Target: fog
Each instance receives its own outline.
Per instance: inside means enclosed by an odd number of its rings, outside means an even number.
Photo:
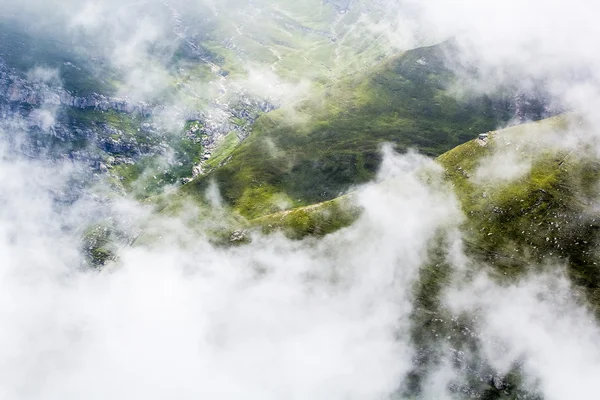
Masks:
[[[464,221],[455,190],[444,182],[442,168],[432,160],[411,151],[401,155],[386,146],[382,165],[375,181],[356,188],[356,202],[365,210],[353,225],[320,239],[290,240],[279,234],[264,236],[256,233],[248,245],[224,247],[212,244],[206,235],[190,227],[193,211],[175,216],[156,215],[149,206],[111,193],[107,200],[101,178],[91,189],[73,186],[73,174],[86,174],[78,161],[52,161],[16,150],[26,121],[11,120],[2,122],[0,160],[0,399],[151,399],[212,397],[218,399],[401,399],[421,348],[415,343],[415,288],[423,268],[431,265],[431,248],[441,236],[447,243],[440,268],[448,268],[450,279],[441,292],[442,307],[455,317],[469,315],[477,354],[465,354],[500,376],[519,366],[525,388],[545,399],[596,399],[595,379],[600,371],[600,329],[594,316],[566,276],[564,265],[551,264],[512,283],[501,283],[490,274],[488,266],[466,257],[460,223]],[[387,20],[367,13],[358,20],[361,28],[374,33],[393,52],[454,37],[460,56],[459,74],[465,66],[477,66],[478,75],[464,74],[469,90],[486,91],[502,83],[544,81],[556,102],[583,115],[590,127],[564,135],[548,132],[533,143],[518,142],[528,131],[516,133],[511,146],[502,146],[479,164],[476,179],[487,184],[503,184],[527,174],[532,161],[527,152],[534,147],[578,150],[583,142],[596,154],[599,56],[596,52],[600,29],[594,18],[598,7],[583,0],[482,2],[473,0],[376,2],[378,12],[387,11]],[[165,55],[176,50],[165,38],[172,36],[172,11],[160,2],[72,1],[3,1],[8,13],[29,23],[48,13],[45,29],[59,29],[76,39],[104,43],[93,51],[109,58],[116,69],[126,71],[122,95],[148,100],[170,85],[172,77],[154,58],[157,46]],[[88,226],[108,216],[125,229],[163,233],[144,244],[120,246],[118,258],[102,271],[87,268],[80,241]],[[280,76],[267,64],[255,64],[228,85],[290,103],[310,92],[308,80]],[[453,363],[452,337],[435,342],[443,359],[427,372],[420,399],[466,399],[469,394],[450,389],[468,378],[469,372]],[[197,20],[225,14],[239,3],[184,2],[170,5],[198,11]],[[217,215],[225,206],[214,181],[205,196]],[[56,72],[40,67],[29,72],[37,79],[57,81]],[[52,125],[54,109],[43,109],[43,119]]]
[[[193,240],[181,225],[176,233],[182,240],[164,240],[151,247],[123,248],[118,268],[99,273],[79,268],[78,245],[75,235],[66,234],[60,225],[81,208],[55,209],[47,191],[61,186],[60,173],[51,170],[54,180],[32,185],[30,163],[3,163],[2,193],[11,193],[2,213],[2,284],[0,382],[3,398],[149,398],[214,396],[227,399],[248,396],[255,398],[381,398],[394,391],[411,365],[411,348],[408,335],[412,285],[427,254],[428,243],[439,229],[451,229],[460,218],[453,195],[422,184],[415,172],[425,163],[437,173],[441,171],[431,161],[416,155],[396,159],[390,155],[383,173],[394,178],[393,184],[365,186],[360,198],[367,211],[355,225],[318,242],[293,242],[280,236],[257,238],[251,245],[222,250],[197,237],[192,248],[175,244]]]

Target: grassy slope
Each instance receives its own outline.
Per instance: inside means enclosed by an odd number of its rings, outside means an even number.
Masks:
[[[581,145],[570,152],[552,142],[568,133],[571,137],[586,125],[574,114],[560,116],[491,133],[487,144],[472,140],[441,155],[437,160],[445,168],[445,177],[457,195],[466,218],[462,229],[468,253],[475,271],[486,267],[501,282],[509,283],[530,272],[538,272],[557,264],[565,265],[571,281],[600,317],[600,255],[597,251],[600,241],[600,224],[592,206],[600,193],[600,161]],[[452,278],[452,268],[447,259],[450,242],[442,230],[431,244],[429,259],[423,266],[414,288],[415,306],[412,317],[412,336],[419,353],[409,378],[402,390],[407,397],[417,396],[426,384],[429,371],[441,362],[443,348],[449,347],[470,354],[477,354],[478,342],[468,338],[477,329],[470,315],[457,316],[444,309],[439,297]],[[290,238],[324,233],[318,230],[323,226],[332,228],[327,233],[352,223],[361,210],[351,207],[352,201],[347,196],[340,199],[271,215],[252,221],[251,225],[263,226],[263,230],[282,229]],[[457,390],[467,390],[481,398],[539,398],[524,389],[520,367],[515,365],[503,376],[501,387],[485,377],[500,375],[476,357],[463,365],[464,381],[457,383]],[[484,158],[514,152],[518,155],[516,162],[530,163],[531,168],[518,177],[503,181],[495,180],[485,181],[478,177],[478,170]],[[340,213],[328,213],[329,207]],[[497,168],[508,167],[506,162]],[[338,208],[337,203],[346,204]]]
[[[299,206],[328,200],[338,196],[352,186],[371,179],[379,164],[379,147],[382,142],[393,142],[400,151],[414,146],[425,154],[436,156],[474,137],[476,133],[493,129],[511,116],[506,100],[483,97],[459,99],[449,94],[454,77],[443,63],[444,53],[451,47],[447,44],[410,51],[368,73],[351,76],[325,90],[322,100],[305,102],[293,110],[279,110],[261,117],[257,122],[250,137],[235,150],[229,162],[208,176],[217,180],[226,200],[245,216],[251,218],[277,211],[277,206],[269,200],[273,194],[283,193],[291,199],[290,206]],[[207,178],[189,184],[184,190],[192,193],[203,190]]]
[[[498,278],[511,280],[538,268],[558,263],[567,265],[570,277],[599,311],[600,309],[600,254],[595,250],[600,243],[600,221],[589,208],[600,193],[600,160],[586,153],[585,148],[568,151],[544,138],[550,135],[563,136],[568,129],[573,136],[583,123],[575,115],[565,114],[560,116],[491,133],[489,141],[484,147],[479,140],[471,140],[441,155],[437,160],[444,167],[446,179],[458,195],[466,220],[463,229],[468,254],[475,260],[491,266]],[[328,233],[353,222],[359,213],[347,196],[336,200],[273,214],[253,220],[250,225],[261,226],[264,230],[281,229],[292,237],[301,237],[315,233]],[[519,161],[532,166],[523,175],[510,180],[479,180],[476,173],[484,158],[515,151]],[[321,226],[331,227],[324,230]]]
[[[529,271],[535,266],[547,265],[557,261],[566,264],[571,278],[584,292],[595,307],[600,307],[600,270],[597,266],[600,261],[596,249],[599,243],[600,222],[588,209],[599,193],[600,162],[597,158],[587,155],[583,148],[569,152],[558,147],[546,146],[539,147],[540,136],[567,130],[579,129],[580,123],[572,114],[549,119],[537,124],[512,128],[495,134],[489,146],[481,147],[474,141],[462,145],[440,157],[439,161],[446,169],[448,178],[453,184],[462,204],[463,210],[468,218],[465,230],[469,253],[477,259],[491,264],[501,277],[513,278]],[[473,175],[480,159],[488,154],[495,146],[512,147],[518,146],[509,138],[527,135],[528,140],[518,144],[521,158],[531,161],[531,170],[521,178],[504,184],[474,182]]]
[[[557,265],[565,265],[576,292],[580,292],[600,318],[600,259],[596,249],[600,243],[598,233],[600,225],[590,207],[599,194],[600,174],[600,162],[593,152],[588,152],[585,145],[580,145],[569,151],[555,141],[572,137],[586,128],[585,123],[574,114],[560,116],[491,133],[489,142],[484,146],[476,139],[455,148],[439,157],[438,161],[445,169],[446,178],[458,196],[466,219],[462,230],[466,244],[465,249],[471,260],[473,272],[486,268],[499,282],[511,283],[528,273],[539,272]],[[431,259],[421,270],[420,277],[415,287],[415,308],[413,312],[413,340],[419,348],[421,356],[411,375],[408,392],[418,392],[426,382],[428,369],[440,362],[440,348],[450,345],[455,350],[477,355],[477,340],[469,340],[469,333],[477,330],[470,315],[456,316],[441,305],[440,296],[449,281],[453,269],[447,264],[443,242],[433,245],[430,255]],[[522,381],[522,372],[517,362],[503,377],[501,387],[489,379],[478,379],[477,375],[487,377],[498,374],[476,356],[467,366],[463,384],[484,399],[542,398],[525,390]],[[531,167],[521,175],[505,180],[481,180],[480,167],[499,155],[504,158],[497,168],[509,168],[511,163],[528,163]],[[517,154],[516,160],[505,156],[510,153]]]
[[[352,195],[347,195],[332,200],[307,206],[279,212],[258,218],[250,221],[248,225],[252,228],[258,228],[264,233],[270,233],[276,231],[282,231],[287,237],[298,239],[308,236],[323,236],[350,225],[357,219],[361,211],[360,207],[356,206],[353,201]]]

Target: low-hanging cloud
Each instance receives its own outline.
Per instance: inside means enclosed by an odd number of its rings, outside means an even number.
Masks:
[[[466,259],[461,250],[458,228],[463,220],[455,196],[441,182],[441,168],[425,157],[412,153],[400,157],[387,147],[378,182],[361,187],[356,198],[365,211],[355,224],[321,240],[292,241],[281,236],[255,236],[252,244],[230,248],[215,247],[175,217],[154,216],[142,206],[121,199],[108,206],[135,225],[140,222],[165,235],[146,245],[122,248],[115,265],[100,273],[84,269],[76,225],[94,221],[93,201],[85,197],[65,209],[55,204],[55,189],[64,188],[73,165],[35,163],[4,155],[0,169],[3,207],[0,213],[1,287],[0,322],[5,327],[0,334],[0,392],[5,399],[54,399],[143,397],[148,398],[213,396],[222,399],[295,397],[299,398],[378,399],[395,393],[413,367],[415,352],[411,338],[414,285],[429,256],[430,244],[441,231],[456,239],[447,259],[459,278]],[[576,392],[580,398],[592,398],[591,376],[599,364],[593,349],[600,333],[596,324],[560,272],[533,277],[511,286],[500,286],[482,274],[467,285],[446,288],[445,303],[456,314],[467,312],[478,317],[477,336],[486,360],[502,375],[517,361],[523,363],[526,381],[548,398],[563,399]],[[426,394],[451,398],[448,389],[458,373],[450,368],[432,374]]]
[[[525,277],[521,282],[505,287],[495,285],[484,275],[477,277],[470,285],[459,290],[451,290],[447,295],[448,303],[455,313],[466,312],[479,316],[476,327],[485,357],[499,371],[506,373],[517,363],[522,365],[527,386],[539,392],[549,399],[565,399],[570,398],[595,399],[594,377],[600,367],[600,354],[596,343],[600,335],[600,330],[594,317],[577,296],[577,292],[568,279],[564,270],[555,266],[546,266],[546,272]]]
[[[484,273],[460,282],[462,268],[470,261],[462,251],[460,226],[464,219],[454,193],[442,183],[442,172],[432,161],[413,152],[400,157],[387,148],[378,182],[361,187],[357,198],[364,211],[357,223],[325,238],[291,241],[279,235],[255,237],[251,244],[229,248],[217,247],[189,227],[185,217],[156,216],[146,206],[111,195],[111,201],[100,201],[94,190],[72,193],[71,177],[80,167],[77,163],[37,160],[15,155],[9,144],[0,146],[0,333],[0,398],[7,399],[145,398],[149,399],[214,397],[221,399],[253,398],[382,399],[395,394],[412,368],[417,350],[411,338],[414,284],[428,259],[430,244],[442,230],[455,240],[447,257],[456,276],[443,295],[444,305],[454,312],[477,316],[477,344],[485,360],[502,375],[516,363],[522,366],[528,387],[549,399],[594,398],[594,378],[600,366],[598,325],[561,272],[531,276],[511,285],[500,285]],[[598,96],[596,71],[600,61],[594,50],[599,34],[592,7],[587,1],[449,2],[435,1],[390,3],[410,24],[379,23],[373,29],[391,42],[399,25],[404,31],[396,43],[401,47],[456,35],[463,64],[479,67],[481,88],[517,79],[545,79],[556,99],[584,113],[593,127]],[[148,56],[153,43],[171,31],[169,9],[157,2],[139,3],[93,2],[63,2],[51,20],[68,20],[67,28],[106,40],[105,55],[112,56],[114,65],[128,73],[123,94],[144,97],[170,85],[168,74]],[[157,235],[149,244],[120,248],[118,260],[102,272],[88,270],[80,250],[82,231],[108,215],[126,228],[143,226]],[[520,164],[516,153],[497,153],[482,161],[479,178],[491,183],[521,177],[529,164]],[[256,92],[268,81],[268,95],[296,98],[298,86],[285,84],[277,77],[259,70],[238,83]],[[458,374],[448,362],[430,375],[426,394],[434,398],[457,398],[447,390]],[[7,9],[36,14],[36,2],[6,2]],[[24,121],[16,121],[0,134],[12,141]],[[571,150],[573,132],[566,138],[554,137],[548,142]],[[209,201],[218,209],[222,204],[215,184],[209,192]],[[37,69],[31,74],[42,81],[55,79],[47,70]],[[133,24],[130,10],[147,10]],[[53,123],[50,112],[40,116],[46,125]],[[167,44],[158,50],[168,53],[174,49]],[[573,79],[566,71],[583,71]],[[207,5],[213,14],[218,7]]]
[[[422,183],[417,174],[418,166],[432,162],[416,155],[386,162],[386,171],[395,178],[393,186],[366,186],[361,201],[367,211],[355,225],[319,241],[293,242],[281,236],[257,237],[251,245],[227,249],[215,248],[202,238],[194,240],[182,224],[174,234],[180,238],[160,238],[150,247],[124,248],[120,253],[119,267],[100,274],[81,269],[76,236],[61,228],[70,214],[54,209],[47,188],[60,187],[59,182],[47,181],[47,185],[33,185],[25,177],[28,171],[19,162],[2,167],[12,178],[2,180],[2,193],[11,193],[12,201],[2,209],[2,267],[0,319],[3,325],[0,360],[0,389],[4,399],[140,397],[150,398],[214,396],[225,399],[246,396],[254,398],[381,398],[394,391],[411,366],[411,349],[407,334],[411,300],[411,286],[426,255],[429,242],[440,226],[451,225],[459,212],[451,195]],[[20,197],[33,200],[15,205]],[[60,181],[60,174],[51,174]]]

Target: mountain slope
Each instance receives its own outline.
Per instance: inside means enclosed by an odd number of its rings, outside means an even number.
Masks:
[[[415,302],[411,317],[411,336],[417,351],[409,377],[399,391],[406,398],[417,398],[430,383],[432,373],[446,363],[452,366],[454,373],[462,378],[453,383],[452,390],[476,398],[496,399],[541,398],[524,380],[523,366],[517,362],[501,372],[489,366],[482,353],[476,314],[456,314],[445,305],[444,294],[455,278],[468,287],[485,271],[497,283],[508,286],[517,285],[523,279],[555,272],[557,265],[564,266],[574,290],[569,294],[600,317],[600,222],[597,212],[597,199],[600,192],[600,164],[590,126],[576,114],[564,114],[559,116],[502,130],[487,133],[487,137],[473,139],[439,156],[436,161],[443,167],[442,176],[449,190],[455,193],[466,218],[460,227],[467,263],[460,272],[449,261],[453,239],[449,233],[442,230],[430,245],[427,263],[421,266],[413,294]],[[252,221],[264,231],[279,229],[289,236],[294,237],[326,233],[351,224],[360,214],[350,195],[333,201],[282,212]],[[337,213],[327,213],[328,208],[333,208]],[[323,233],[323,227],[335,227]],[[426,171],[422,178],[428,180]]]
[[[446,64],[447,56],[452,57],[453,47],[449,42],[440,45],[412,50],[365,74],[352,75],[325,90],[322,97],[317,100],[304,102],[292,110],[277,110],[258,119],[249,138],[233,151],[228,162],[207,176],[196,181],[183,189],[188,192],[201,191],[207,180],[213,179],[217,181],[225,199],[243,215],[252,218],[277,210],[277,201],[269,201],[273,195],[286,198],[290,205],[302,205],[331,199],[339,195],[353,185],[365,182],[373,177],[379,163],[379,145],[384,142],[392,142],[400,152],[411,147],[434,157],[474,137],[476,133],[490,130],[514,117],[518,112],[535,119],[541,118],[545,111],[542,99],[531,99],[518,111],[514,99],[519,93],[511,88],[502,93],[456,97],[452,87],[458,79]]]
[[[537,268],[558,263],[567,265],[570,277],[600,313],[600,254],[596,251],[600,242],[600,221],[595,212],[595,199],[600,193],[600,161],[590,148],[586,133],[589,128],[576,114],[564,114],[559,116],[498,131],[489,132],[486,140],[473,139],[439,156],[436,161],[445,169],[445,179],[458,198],[466,218],[462,228],[468,255],[482,265],[489,265],[500,280],[515,279]],[[360,211],[352,206],[351,197],[274,214],[257,219],[252,222],[268,231],[279,228],[292,237],[303,237],[319,230],[322,225],[336,227],[325,233],[350,224]],[[567,133],[582,139],[566,148],[563,139]],[[338,214],[324,212],[335,203]],[[298,224],[293,215],[299,215],[304,224]],[[336,215],[336,221],[328,219],[331,215]]]
[[[448,179],[452,182],[468,220],[465,230],[469,253],[481,261],[490,264],[502,276],[510,278],[531,272],[531,268],[558,263],[567,265],[570,277],[575,284],[584,291],[591,303],[600,311],[600,261],[598,252],[600,221],[595,214],[595,200],[600,192],[600,162],[585,140],[567,147],[561,142],[566,137],[584,137],[589,127],[575,115],[568,114],[535,124],[512,128],[492,134],[488,144],[483,147],[479,141],[469,142],[441,156],[438,160],[446,168]],[[510,163],[523,164],[523,170],[509,179],[501,169],[510,168]],[[493,163],[493,157],[504,164],[494,164],[498,171],[479,168],[479,162]]]

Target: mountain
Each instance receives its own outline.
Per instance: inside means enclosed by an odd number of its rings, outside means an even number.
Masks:
[[[565,148],[561,140],[568,133],[584,137],[589,129],[584,119],[576,114],[564,114],[537,122],[486,133],[484,139],[475,138],[439,156],[436,160],[444,169],[444,174],[450,190],[457,194],[466,220],[463,225],[467,254],[479,263],[492,268],[497,279],[510,281],[532,272],[532,267],[540,268],[551,263],[564,263],[568,265],[569,277],[599,313],[600,307],[598,292],[600,277],[596,266],[600,261],[595,249],[598,245],[599,221],[594,211],[596,197],[600,186],[600,160],[586,148],[585,140]],[[361,210],[352,204],[351,195],[336,200],[277,213],[255,220],[254,225],[266,230],[281,229],[292,237],[330,233],[353,222]],[[505,163],[515,163],[514,174],[504,175]],[[487,166],[491,159],[497,163],[491,167]]]
[[[600,161],[583,140],[591,128],[580,115],[569,113],[535,122],[486,133],[454,148],[436,158],[437,163],[443,167],[448,189],[456,194],[466,219],[462,226],[465,237],[467,254],[479,263],[490,266],[499,280],[514,279],[531,272],[530,267],[554,263],[566,263],[569,267],[569,275],[575,285],[581,288],[595,308],[600,310],[600,304],[597,292],[600,282],[600,277],[597,273],[598,255],[594,250],[597,246],[599,225],[594,209],[600,183]],[[253,220],[253,225],[267,231],[281,229],[293,238],[330,233],[349,225],[360,215],[360,209],[353,201],[354,193],[335,200],[276,213]],[[579,136],[582,140],[567,147],[562,142],[567,134]],[[508,163],[515,167],[508,175],[505,171]]]
[[[458,99],[452,92],[460,78],[449,65],[457,51],[450,42],[439,45],[409,51],[384,63],[365,74],[354,74],[326,88],[318,98],[305,101],[290,109],[281,109],[263,116],[256,121],[251,136],[229,155],[230,159],[210,173],[187,185],[183,190],[187,192],[202,191],[207,181],[215,178],[226,201],[243,215],[252,218],[275,211],[284,200],[292,207],[332,199],[352,186],[372,179],[379,165],[379,146],[385,142],[393,143],[398,151],[414,148],[428,155],[435,156],[486,131],[508,122],[518,115],[522,118],[538,119],[551,113],[543,94],[522,93],[516,88],[506,88],[493,93],[467,94]]]
[[[41,18],[44,8],[26,8],[26,13],[16,5],[8,5],[0,24],[0,66],[3,79],[0,95],[4,118],[27,119],[25,152],[32,154],[40,151],[38,143],[53,149],[50,156],[86,160],[94,173],[108,171],[123,188],[141,198],[156,194],[169,185],[177,185],[224,161],[231,149],[245,139],[258,116],[279,107],[287,100],[279,97],[285,91],[312,80],[308,87],[325,85],[352,70],[371,68],[391,53],[389,43],[378,39],[364,19],[385,11],[385,6],[364,2],[339,3],[303,2],[229,2],[196,6],[174,2],[127,4],[105,9],[99,5],[99,20],[104,11],[113,16],[101,22],[114,25],[110,29],[96,31],[93,23],[79,27],[76,6],[59,7]],[[162,35],[132,45],[132,57],[126,57],[119,47],[130,37],[145,32],[131,32],[128,23],[134,15],[152,20]],[[146,86],[138,77],[144,74],[152,83]]]
[[[205,131],[201,120],[188,121],[184,131],[188,138],[202,138],[174,148],[182,148],[191,154],[178,170],[181,178],[193,165],[195,178],[174,191],[159,195],[165,182],[176,183],[179,178],[159,163],[153,154],[140,161],[112,167],[111,172],[125,188],[148,200],[164,213],[176,215],[185,201],[192,200],[196,206],[206,210],[203,219],[210,215],[205,193],[215,184],[232,217],[223,219],[227,222],[212,234],[227,243],[233,230],[235,241],[246,241],[244,230],[259,226],[265,233],[282,229],[291,237],[319,236],[329,233],[354,221],[360,211],[346,197],[336,198],[355,186],[373,179],[381,161],[381,144],[391,143],[398,152],[415,149],[429,156],[436,156],[497,126],[529,119],[539,119],[559,111],[551,107],[543,90],[524,92],[517,87],[507,86],[489,93],[480,93],[467,89],[464,96],[456,97],[456,86],[463,84],[465,77],[457,75],[455,45],[452,41],[408,51],[367,72],[350,75],[296,104],[265,113],[240,125],[251,127],[242,136],[240,130],[233,130],[218,140],[209,155],[203,150],[204,140],[218,136]]]
[[[385,40],[368,36],[358,22],[385,9],[358,3],[343,13],[339,5],[325,4],[319,21],[302,17],[310,9],[291,4],[258,4],[213,11],[205,22],[195,26],[190,19],[198,13],[167,6],[166,36],[152,46],[157,49],[147,54],[169,83],[141,97],[128,90],[130,75],[138,73],[139,65],[116,66],[91,37],[84,35],[75,41],[65,33],[53,33],[43,26],[32,29],[17,18],[7,18],[0,31],[7,38],[0,49],[2,81],[0,92],[4,115],[27,119],[28,154],[39,152],[36,143],[52,148],[53,156],[87,161],[93,173],[108,173],[120,190],[144,198],[161,193],[166,188],[199,177],[182,191],[202,193],[208,182],[215,178],[226,201],[245,217],[253,218],[286,208],[332,199],[352,186],[369,180],[378,168],[380,142],[392,142],[401,150],[412,147],[434,156],[470,138],[470,134],[495,128],[513,118],[539,118],[550,113],[543,94],[508,87],[497,93],[465,94],[458,100],[453,91],[459,80],[451,63],[456,61],[456,49],[452,42],[415,50],[396,56]],[[254,68],[266,67],[276,75],[259,79],[286,79],[286,73],[272,66],[252,45],[270,48],[287,48],[282,63],[297,56],[314,64],[319,53],[340,68],[334,73],[328,69],[326,74],[292,64],[295,80],[314,79],[308,90],[287,104],[267,91],[259,95],[252,86],[252,69],[238,69],[252,58]],[[267,21],[280,36],[285,32],[314,46],[284,43],[263,29],[253,33],[235,34],[245,41],[233,47],[223,33],[238,31],[231,26],[264,26]],[[360,69],[336,59],[343,56],[362,64]],[[251,25],[239,19],[247,13],[256,14]],[[271,89],[281,92],[294,88],[286,84]],[[358,39],[370,46],[355,46]]]
[[[399,391],[403,396],[418,396],[423,391],[433,370],[445,362],[451,363],[466,376],[466,380],[456,386],[454,390],[479,398],[541,398],[524,383],[522,365],[515,364],[501,374],[485,361],[475,321],[470,315],[457,315],[444,305],[443,295],[452,283],[452,275],[460,274],[463,284],[472,284],[483,269],[501,285],[516,285],[528,276],[552,272],[555,265],[566,265],[568,277],[575,291],[572,295],[589,305],[596,316],[600,316],[599,277],[597,266],[600,262],[598,251],[600,226],[596,211],[596,200],[600,189],[600,161],[586,140],[592,126],[579,114],[569,113],[535,122],[483,134],[440,155],[435,162],[443,168],[441,176],[447,190],[456,195],[465,218],[460,225],[469,262],[464,271],[456,271],[448,260],[452,239],[442,232],[429,246],[429,260],[421,268],[414,288],[416,301],[412,317],[412,337],[418,349],[418,354],[408,380]],[[355,223],[362,211],[356,200],[357,192],[334,200],[273,214],[253,220],[244,232],[240,231],[231,238],[234,242],[249,238],[253,228],[269,233],[277,229],[295,239],[330,234]],[[433,187],[441,184],[427,166],[419,175]],[[581,138],[566,145],[565,138],[574,136]],[[452,348],[450,356],[439,349]],[[395,183],[383,181],[377,185],[391,185]]]
[[[600,155],[595,112],[597,100],[594,53],[582,41],[552,40],[551,31],[574,25],[568,18],[507,25],[503,12],[516,22],[529,6],[479,5],[494,12],[486,15],[464,3],[369,0],[265,0],[7,1],[0,17],[0,308],[1,337],[0,398],[80,398],[91,392],[104,399],[136,394],[145,398],[181,397],[256,398],[401,399],[457,398],[510,399],[595,398],[594,379],[599,369],[600,264]],[[542,50],[562,48],[553,58]]]
[[[449,178],[461,201],[463,210],[469,221],[466,228],[469,253],[477,255],[477,259],[494,267],[500,276],[515,277],[530,272],[530,266],[549,264],[554,262],[565,263],[569,268],[569,276],[577,287],[581,288],[595,308],[599,307],[597,291],[600,281],[596,266],[598,262],[595,250],[597,244],[598,220],[594,213],[594,199],[598,193],[598,157],[586,148],[585,137],[591,129],[585,120],[572,113],[533,124],[515,127],[491,134],[486,144],[476,140],[460,146],[439,157],[439,161],[446,169]],[[497,162],[516,162],[515,176],[504,177],[501,172],[479,168],[477,164],[487,162],[486,158],[497,157]],[[579,136],[581,141],[566,146],[561,141],[567,135]],[[501,155],[492,155],[494,151]]]

